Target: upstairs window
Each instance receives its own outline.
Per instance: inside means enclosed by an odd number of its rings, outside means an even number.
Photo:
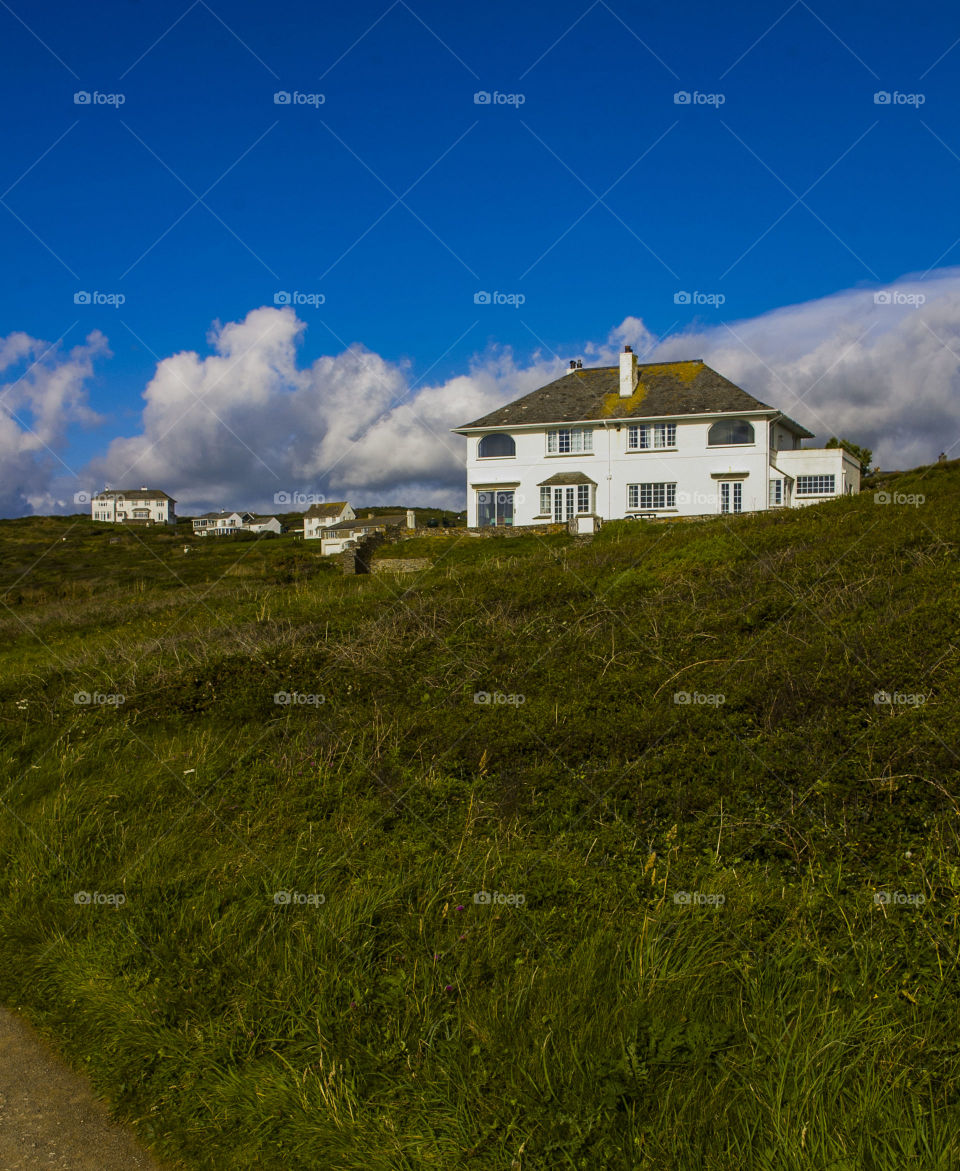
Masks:
[[[633,425],[627,428],[627,450],[644,450],[667,449],[676,447],[676,425],[672,424]]]
[[[515,440],[507,433],[495,433],[482,437],[478,445],[478,458],[515,457],[516,453]]]
[[[586,452],[592,452],[592,430],[585,428],[565,428],[547,431],[547,454],[574,454]]]
[[[711,426],[708,435],[708,445],[712,446],[723,445],[746,445],[755,443],[754,429],[751,423],[744,420],[728,420],[724,419],[717,422]]]

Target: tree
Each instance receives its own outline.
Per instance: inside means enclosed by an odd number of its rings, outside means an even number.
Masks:
[[[865,476],[871,473],[872,450],[861,446],[843,438],[831,437],[826,444],[827,449],[841,447],[854,457],[860,461],[861,469],[861,475]]]

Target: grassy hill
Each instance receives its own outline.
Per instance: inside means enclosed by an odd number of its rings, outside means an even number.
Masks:
[[[404,543],[402,553],[432,560],[424,574],[343,577],[308,545],[285,538],[187,543],[172,532],[115,530],[78,518],[0,521],[0,996],[46,1028],[160,1154],[186,1168],[457,1168],[952,1169],[960,1163],[960,664],[958,660],[960,468],[956,463],[889,476],[859,496],[803,510],[677,524],[611,523],[596,539],[441,536]]]

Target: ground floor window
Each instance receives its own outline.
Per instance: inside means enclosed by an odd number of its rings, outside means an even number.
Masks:
[[[813,495],[835,495],[835,475],[807,475],[796,477],[796,496]]]
[[[479,527],[493,526],[512,526],[514,522],[514,491],[494,491],[490,490],[477,492],[478,512],[477,523]]]
[[[742,509],[742,484],[739,480],[731,482],[720,482],[720,507],[721,513],[740,513]]]
[[[652,510],[676,507],[676,483],[658,482],[627,485],[627,503],[629,508],[637,508],[645,510]]]
[[[772,479],[769,485],[769,506],[776,506],[782,505],[783,501],[783,481],[779,479]]]

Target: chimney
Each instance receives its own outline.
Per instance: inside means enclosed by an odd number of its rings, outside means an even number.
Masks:
[[[406,525],[408,529],[412,530],[416,528],[414,509],[406,509]]]
[[[638,373],[636,356],[632,351],[632,346],[626,345],[620,356],[620,381],[619,396],[624,399],[633,395],[638,383]]]

